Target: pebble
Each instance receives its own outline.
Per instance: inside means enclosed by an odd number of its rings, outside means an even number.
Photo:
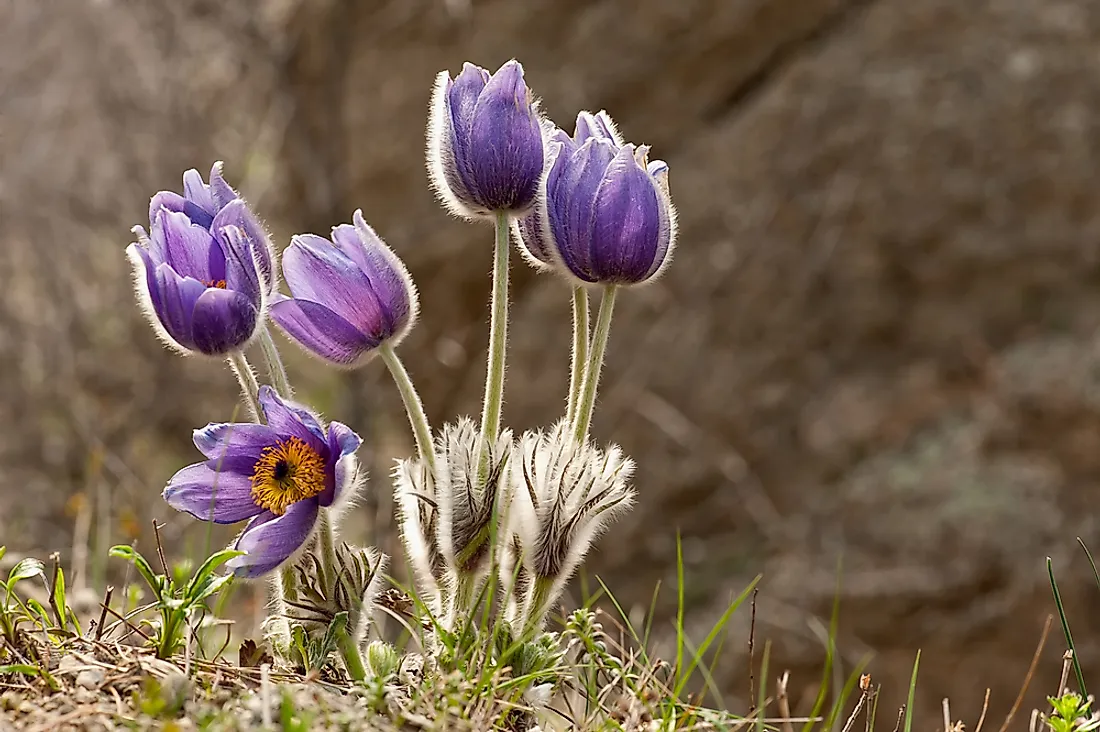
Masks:
[[[78,686],[91,690],[98,689],[105,679],[105,673],[102,669],[96,668],[86,668],[78,673],[75,680]]]

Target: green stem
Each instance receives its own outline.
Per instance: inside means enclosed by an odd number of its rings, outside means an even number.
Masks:
[[[330,515],[326,509],[321,509],[318,529],[317,540],[320,551],[323,576],[325,586],[334,587],[338,576],[338,565],[335,548],[335,535]]]
[[[571,369],[567,414],[567,420],[571,424],[575,421],[578,403],[583,383],[588,355],[589,339],[589,305],[587,291],[583,286],[574,286],[573,291],[573,323],[574,327]]]
[[[356,682],[362,682],[366,679],[367,673],[358,644],[345,626],[337,634],[337,644],[346,668],[351,679]]]
[[[280,356],[277,346],[268,327],[264,326],[260,330],[259,339],[266,362],[269,376],[276,391],[282,399],[288,399],[292,396],[292,392],[285,367]]]
[[[502,211],[496,213],[494,260],[488,364],[480,430],[481,450],[478,466],[478,478],[482,485],[487,478],[490,468],[491,450],[499,433],[504,389],[508,317],[509,254],[510,250],[508,214]]]
[[[575,437],[581,441],[587,439],[605,352],[609,336],[612,317],[617,291],[617,285],[606,285],[602,296],[600,308],[594,332],[581,396],[578,404],[575,425]]]
[[[254,422],[262,423],[261,417],[262,413],[258,399],[259,386],[252,368],[243,353],[239,351],[234,351],[227,355],[227,360],[237,379],[249,408]]]
[[[544,578],[533,578],[529,588],[527,600],[523,609],[524,614],[523,637],[529,637],[535,635],[541,628],[546,611],[552,598],[553,580]]]
[[[431,474],[435,476],[435,457],[432,439],[432,431],[421,400],[405,367],[390,345],[383,345],[380,349],[380,355],[388,368],[400,392],[417,445],[420,458],[427,466]]]
[[[291,564],[287,563],[281,567],[277,576],[277,586],[276,591],[279,597],[284,600],[297,600],[297,581]]]

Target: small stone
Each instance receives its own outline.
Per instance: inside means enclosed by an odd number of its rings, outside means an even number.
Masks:
[[[105,679],[105,672],[98,668],[86,668],[78,673],[75,680],[77,685],[82,688],[91,690],[98,689]]]
[[[95,691],[89,688],[82,687],[74,689],[73,697],[76,702],[80,704],[90,704],[96,702],[98,697]]]

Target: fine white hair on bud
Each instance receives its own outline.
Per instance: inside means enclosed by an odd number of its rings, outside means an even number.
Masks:
[[[529,577],[523,611],[528,628],[537,627],[546,611],[583,560],[594,541],[613,518],[633,506],[634,492],[628,484],[635,465],[616,444],[603,451],[589,442],[579,442],[572,435],[570,425],[564,419],[548,432],[527,432],[520,438],[512,468],[517,486],[514,510],[514,529],[524,550],[523,561]]]
[[[490,536],[493,517],[505,517],[513,495],[508,467],[513,449],[512,432],[504,428],[491,448],[485,481],[478,478],[481,440],[477,426],[469,418],[462,418],[458,422],[446,425],[437,441],[437,473],[435,487],[439,518],[438,533],[439,549],[448,567],[456,576],[480,574],[485,568],[490,552]],[[504,535],[505,525],[502,521],[499,532]]]
[[[422,459],[398,460],[393,471],[393,475],[401,536],[408,557],[413,567],[421,592],[421,596],[436,614],[440,609],[440,582],[444,575],[445,565],[438,547],[437,528],[439,514],[433,475]]]

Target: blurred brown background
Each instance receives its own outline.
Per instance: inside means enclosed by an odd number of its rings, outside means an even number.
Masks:
[[[1051,603],[1043,559],[1054,557],[1086,669],[1097,669],[1097,592],[1074,537],[1100,547],[1093,511],[1100,474],[1100,180],[1100,4],[1087,0],[449,0],[217,2],[213,0],[0,0],[0,540],[36,553],[89,543],[94,566],[108,542],[148,539],[150,517],[171,518],[167,534],[183,550],[195,523],[168,516],[157,494],[170,473],[194,458],[190,428],[233,415],[236,386],[215,363],[179,359],[162,350],[134,307],[124,249],[154,190],[180,188],[181,171],[220,160],[282,245],[294,231],[326,232],[358,207],[408,263],[423,293],[423,320],[402,350],[434,422],[478,410],[486,335],[490,232],[448,218],[429,193],[422,161],[423,129],[432,76],[467,59],[492,68],[517,55],[550,116],[571,129],[577,110],[607,108],[627,135],[669,162],[682,233],[676,261],[660,284],[620,298],[595,434],[619,442],[640,462],[638,509],[606,536],[592,564],[627,605],[645,605],[657,580],[664,582],[663,618],[674,602],[676,531],[683,533],[691,632],[701,639],[730,596],[763,571],[756,640],[775,643],[772,668],[792,668],[795,701],[814,691],[839,564],[842,560],[841,650],[847,669],[869,650],[886,709],[901,702],[915,650],[923,648],[919,695],[923,729],[937,724],[942,696],[973,726],[987,685],[993,688],[991,715],[1007,712],[1022,680]],[[547,423],[559,416],[566,384],[569,294],[556,280],[536,276],[516,258],[507,420],[518,430]],[[410,448],[400,403],[380,364],[340,375],[295,356],[292,377],[325,411],[368,436],[373,495],[355,515],[356,531],[388,532],[388,464]],[[747,612],[736,619],[719,676],[731,708],[745,709]],[[1054,631],[1028,702],[1055,690],[1063,647]]]

